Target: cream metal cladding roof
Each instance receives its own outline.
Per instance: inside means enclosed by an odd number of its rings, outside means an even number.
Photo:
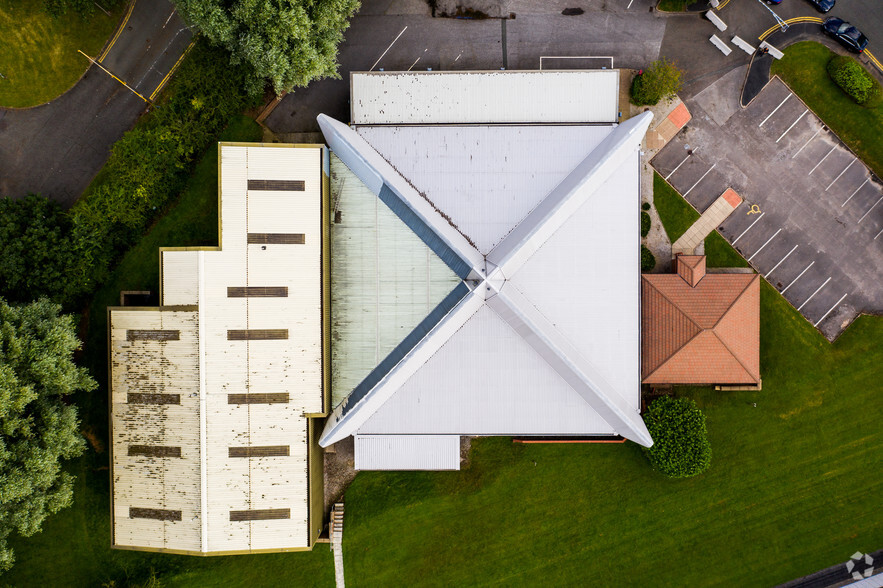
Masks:
[[[412,72],[352,72],[351,77],[351,122],[356,125],[458,124],[505,123],[614,123],[618,121],[619,70],[558,71]]]
[[[323,393],[322,223],[325,150],[320,146],[220,146],[221,246],[210,250],[162,250],[162,307],[155,309],[114,309],[110,311],[111,333],[112,422],[114,445],[114,546],[200,553],[222,553],[309,548],[311,544],[308,417],[326,411]],[[178,399],[135,396],[159,388]],[[177,331],[177,335],[155,335],[159,330]]]

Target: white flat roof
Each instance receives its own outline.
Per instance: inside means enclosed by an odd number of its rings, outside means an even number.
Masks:
[[[351,122],[356,125],[411,124],[530,123],[616,123],[618,118],[619,69],[605,70],[559,71],[415,72],[355,72],[351,74]]]
[[[222,145],[220,149],[221,233],[219,248],[163,251],[163,308],[141,310],[115,309],[111,311],[111,367],[114,456],[114,546],[209,553],[305,548],[311,546],[308,471],[308,414],[323,413],[322,242],[323,147]],[[130,337],[132,329],[176,329],[177,335]],[[179,398],[147,399],[136,394],[154,388]],[[131,445],[150,446],[135,451],[152,455],[132,455]],[[171,305],[186,305],[186,312],[177,312]],[[163,456],[149,447],[165,447]]]

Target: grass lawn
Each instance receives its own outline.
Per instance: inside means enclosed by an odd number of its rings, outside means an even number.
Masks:
[[[13,107],[24,107],[38,105],[54,99],[73,86],[89,65],[88,60],[78,53],[78,49],[95,57],[117,25],[124,7],[120,2],[110,10],[110,17],[99,10],[85,20],[73,13],[54,19],[45,12],[42,0],[0,0],[0,71],[6,79],[0,78],[0,106]]]
[[[166,586],[279,586],[279,578],[286,578],[290,585],[333,586],[333,565],[330,552],[323,544],[310,553],[275,554],[245,557],[239,556],[212,558],[162,555],[110,549],[108,454],[103,446],[100,453],[91,449],[79,459],[70,463],[68,469],[77,476],[74,506],[52,517],[44,524],[42,532],[30,538],[11,538],[17,562],[10,572],[0,577],[0,585],[25,586],[98,586],[114,580],[117,587],[146,580],[152,569]],[[105,286],[97,292],[91,305],[83,360],[101,385],[98,391],[77,397],[84,428],[107,445],[106,332],[106,307],[118,305],[120,289],[147,289],[158,292],[159,247],[217,244],[217,149],[215,145],[201,159],[180,198],[133,249],[127,253]],[[236,117],[222,136],[222,140],[241,141],[260,141],[261,128],[247,117]]]
[[[881,463],[883,397],[878,393],[879,345],[883,338],[883,319],[863,316],[831,346],[766,283],[762,283],[762,392],[719,392],[708,389],[681,389],[676,392],[694,397],[706,414],[714,454],[710,471],[696,478],[672,482],[651,470],[638,445],[516,445],[501,437],[475,440],[470,469],[449,473],[360,473],[346,495],[347,517],[344,551],[348,586],[416,585],[460,586],[498,584],[512,585],[771,586],[847,560],[856,550],[873,551],[883,544],[883,524],[878,511],[883,482]]]
[[[877,175],[883,175],[883,142],[880,138],[883,134],[883,96],[872,99],[867,106],[858,105],[837,86],[826,72],[826,66],[835,53],[819,43],[806,41],[789,46],[785,51],[785,59],[774,61],[772,73],[780,76],[792,89]]]
[[[686,7],[686,0],[660,0],[657,6],[658,10],[662,11],[671,12],[677,12],[684,11]]]
[[[654,203],[664,228],[670,240],[674,242],[700,217],[699,213],[668,184],[659,174],[654,172]],[[708,267],[750,267],[746,260],[715,230],[705,240],[705,249]]]

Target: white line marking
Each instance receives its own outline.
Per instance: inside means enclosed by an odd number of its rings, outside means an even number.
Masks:
[[[790,92],[783,101],[757,126],[762,127],[769,119],[769,118],[773,116],[777,111],[792,95]]]
[[[767,244],[771,241],[780,233],[782,229],[781,228],[775,232],[756,252],[749,257],[747,261],[751,262],[750,261],[767,246]]]
[[[825,191],[829,191],[828,190],[851,166],[855,163],[856,159],[853,159],[847,166],[829,185],[826,189]]]
[[[767,274],[766,276],[768,279],[770,275],[798,248],[798,245],[795,245],[792,249],[792,250],[787,253]]]
[[[708,174],[709,173],[716,167],[716,163],[714,164],[713,164],[711,168],[696,181],[687,192],[682,195],[685,199],[686,197]]]
[[[689,159],[691,155],[692,154],[688,154],[682,162],[673,170],[664,178],[667,180]]]
[[[882,233],[883,235],[883,229],[881,229],[881,231],[875,236],[874,240],[878,239],[876,238],[879,237]]]
[[[821,131],[823,129],[820,127],[816,132],[792,157],[793,160],[795,158]]]
[[[869,176],[850,196],[841,206],[841,208],[845,206],[845,204],[849,202],[852,198],[862,187],[869,182],[871,178]]]
[[[165,28],[168,24],[175,12],[174,8],[165,22],[162,28]]]
[[[420,59],[422,57],[418,57],[412,64],[408,69],[407,71],[411,71],[411,70],[417,63]]]
[[[405,31],[409,26],[405,26],[402,30],[390,44],[387,48],[369,70],[369,71],[373,71],[374,68],[392,47]]]
[[[454,62],[458,61],[462,55],[462,51],[461,54],[460,52],[456,58],[455,58]]]
[[[735,246],[736,242],[739,240],[765,215],[765,212],[762,212],[758,218],[751,223],[751,225],[742,232],[731,244]]]
[[[798,119],[793,122],[791,126],[789,126],[787,130],[776,140],[777,144],[808,112],[808,109],[803,112]]]
[[[798,312],[821,290],[831,279],[831,277],[829,277],[812,295],[804,301],[804,302],[801,306],[797,308]]]
[[[816,327],[844,300],[847,294],[845,294],[816,322],[813,326]]]
[[[630,9],[631,6],[634,0],[630,0],[630,1],[627,7],[627,10]]]
[[[881,197],[859,220],[858,223],[861,223],[862,220],[869,215],[872,210],[882,201],[883,201],[883,196],[881,196]]]
[[[836,149],[836,144],[813,168],[807,175],[811,175],[828,156]]]
[[[784,295],[787,290],[798,280],[802,277],[802,275],[814,265],[814,261],[813,261],[783,290],[782,290],[781,294]]]

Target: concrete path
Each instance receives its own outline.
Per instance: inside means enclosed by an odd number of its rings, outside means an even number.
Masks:
[[[148,107],[147,103],[99,68],[93,65],[73,88],[52,102],[29,109],[0,109],[0,195],[18,198],[30,192],[40,193],[68,207],[74,203],[106,161],[111,147]],[[167,78],[168,74],[191,41],[191,36],[168,0],[137,0],[131,11],[127,13],[103,50],[97,57],[102,65],[148,99]],[[88,60],[83,56],[84,68]]]
[[[331,511],[330,532],[331,548],[333,552],[335,571],[335,582],[337,588],[345,588],[342,548],[343,521],[344,515],[344,507],[343,503],[336,503]]]
[[[703,243],[706,237],[726,220],[733,211],[741,204],[742,200],[736,192],[731,189],[728,189],[720,196],[704,211],[700,217],[672,246],[672,254],[692,255],[698,246]]]

